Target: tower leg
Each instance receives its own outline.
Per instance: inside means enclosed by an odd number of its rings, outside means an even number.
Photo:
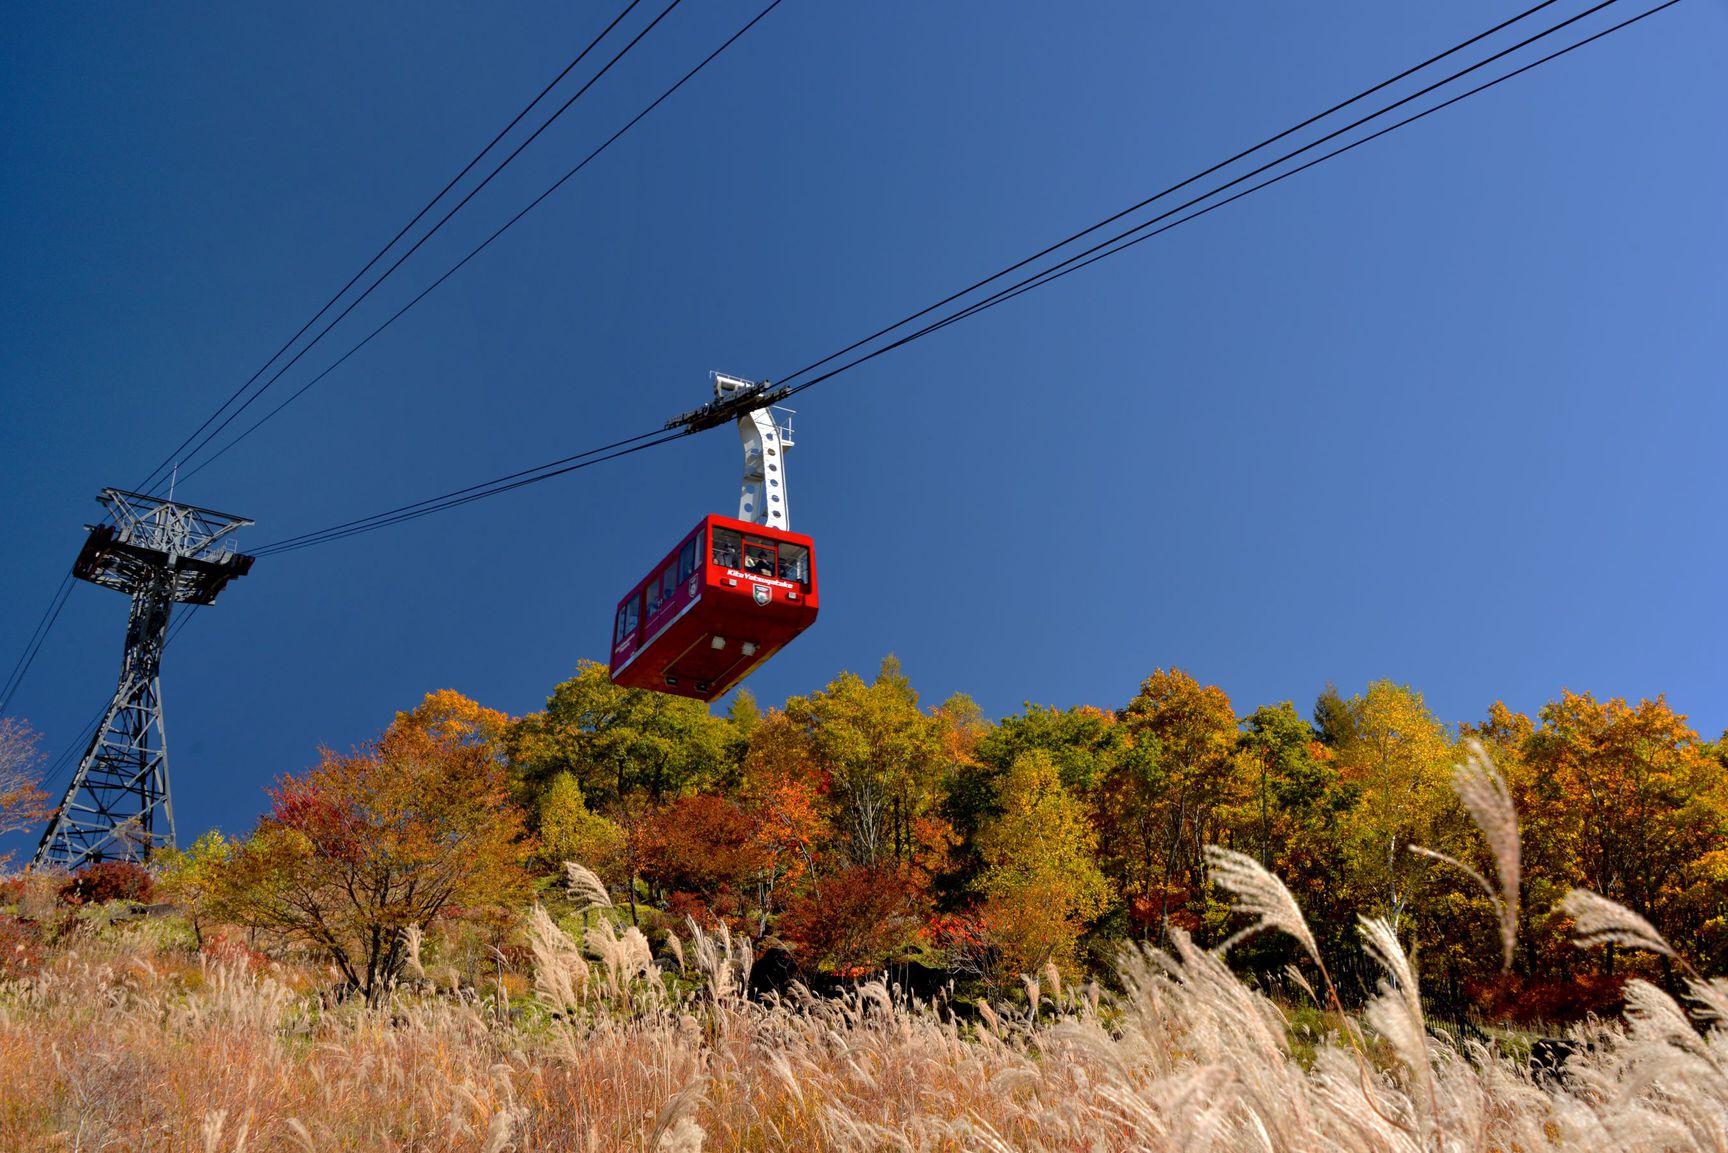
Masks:
[[[106,860],[146,861],[156,849],[175,845],[168,777],[159,670],[172,602],[166,599],[167,588],[157,581],[135,593],[120,682],[105,714],[39,844],[32,864],[69,869]]]

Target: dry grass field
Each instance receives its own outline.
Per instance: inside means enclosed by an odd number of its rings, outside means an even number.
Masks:
[[[1728,985],[1692,983],[1693,1013],[1652,986],[1633,983],[1625,1022],[1590,1029],[1557,1082],[1533,1079],[1526,1058],[1450,1042],[1421,1022],[1410,971],[1394,939],[1364,929],[1389,978],[1380,998],[1355,1017],[1301,1016],[1343,1025],[1319,1035],[1233,975],[1221,958],[1177,938],[1169,951],[1126,955],[1118,994],[1028,981],[1028,999],[965,1021],[944,1007],[900,1004],[878,983],[836,1000],[761,1004],[736,995],[748,950],[699,933],[682,947],[689,977],[671,995],[638,936],[595,930],[581,944],[540,915],[527,928],[535,953],[532,991],[451,997],[428,983],[405,985],[382,1007],[325,1003],[314,991],[318,973],[281,964],[223,963],[166,945],[151,923],[84,936],[0,991],[0,1143],[6,1150],[336,1151],[891,1150],[1538,1150],[1721,1150],[1728,1147]],[[1247,911],[1279,912],[1248,896]]]

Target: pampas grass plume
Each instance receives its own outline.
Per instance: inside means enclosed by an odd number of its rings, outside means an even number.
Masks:
[[[604,883],[588,868],[577,862],[565,860],[566,884],[568,894],[578,905],[579,911],[585,912],[594,909],[612,908],[612,902]]]
[[[1205,853],[1212,881],[1236,896],[1235,910],[1256,917],[1253,924],[1233,935],[1220,946],[1219,951],[1224,952],[1241,940],[1265,929],[1281,931],[1296,939],[1318,966],[1324,967],[1319,950],[1307,923],[1289,890],[1279,878],[1249,856],[1215,845],[1207,845]]]
[[[1650,923],[1638,914],[1620,904],[1589,890],[1572,889],[1560,903],[1559,909],[1574,920],[1574,944],[1581,949],[1612,943],[1680,960],[1674,949]]]

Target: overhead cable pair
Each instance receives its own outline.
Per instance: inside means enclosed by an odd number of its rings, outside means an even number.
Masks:
[[[1680,2],[1669,0],[1353,141],[1203,207],[1202,203],[1523,50],[1621,1],[1604,0],[1426,86],[1230,180],[969,303],[960,304],[966,297],[1174,194],[1517,23],[1553,5],[1557,0],[1545,0],[1525,11],[1205,169],[788,375],[776,379],[775,394],[783,398],[802,392],[884,354],[1037,288],[1406,126],[1641,21]],[[268,544],[256,551],[260,557],[295,551],[398,524],[544,481],[677,440],[684,434],[657,429],[436,496]],[[825,372],[816,371],[955,303],[961,306],[929,323]]]

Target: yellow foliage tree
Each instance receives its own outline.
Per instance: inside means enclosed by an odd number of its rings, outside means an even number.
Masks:
[[[985,897],[982,918],[996,940],[1004,968],[1031,974],[1049,962],[1072,972],[1076,944],[1087,923],[1102,912],[1110,900],[1110,888],[1095,859],[1097,839],[1083,805],[1063,787],[1056,761],[1044,750],[1032,750],[1018,756],[1000,782],[999,803],[1001,813],[979,836],[979,851],[985,866],[977,886]]]
[[[1431,869],[1431,862],[1406,851],[1413,844],[1450,852],[1464,834],[1465,819],[1450,788],[1451,769],[1458,759],[1454,742],[1445,725],[1428,709],[1419,691],[1383,679],[1370,684],[1364,693],[1345,702],[1347,727],[1335,749],[1337,769],[1343,781],[1357,791],[1357,802],[1342,819],[1340,832],[1357,905],[1389,916],[1395,925],[1413,899],[1415,886]]]
[[[203,929],[213,910],[219,906],[223,886],[222,872],[233,852],[236,843],[223,837],[220,831],[213,829],[204,833],[187,849],[161,849],[153,856],[152,863],[157,873],[157,891],[180,908],[185,913],[200,948],[204,943]]]
[[[828,782],[826,817],[845,841],[844,849],[852,864],[867,869],[911,863],[927,846],[921,832],[940,797],[939,788],[948,750],[947,721],[942,714],[923,711],[896,658],[885,658],[876,679],[867,683],[852,673],[842,673],[822,691],[788,700],[775,732],[762,734],[779,746],[774,757],[789,762],[802,759],[825,775]]]
[[[558,772],[551,780],[538,801],[539,837],[542,860],[556,870],[566,861],[575,861],[612,879],[613,867],[624,845],[624,831],[611,820],[588,809],[580,785],[570,772]]]

